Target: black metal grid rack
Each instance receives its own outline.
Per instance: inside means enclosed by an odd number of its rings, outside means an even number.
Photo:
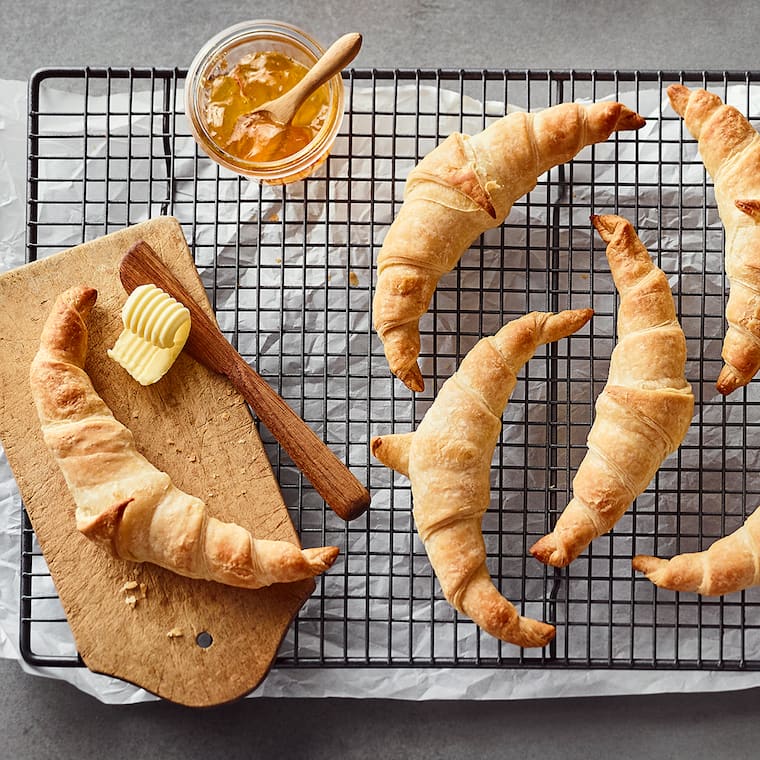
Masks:
[[[181,70],[80,69],[39,71],[30,83],[28,259],[35,259],[160,213],[180,219],[223,330],[242,353],[371,488],[374,500],[368,515],[346,525],[331,513],[262,427],[261,433],[303,544],[337,543],[342,554],[300,613],[282,645],[276,667],[502,666],[506,667],[760,669],[760,595],[755,589],[716,600],[658,590],[630,569],[633,553],[671,554],[701,548],[738,526],[760,501],[760,485],[753,475],[760,444],[757,383],[722,399],[713,388],[719,370],[724,301],[723,234],[712,191],[693,142],[667,104],[665,87],[676,80],[710,88],[758,120],[758,74],[725,72],[353,71],[346,73],[347,114],[330,160],[312,178],[288,187],[262,188],[219,169],[195,147],[184,119]],[[649,118],[644,130],[614,136],[543,176],[535,190],[517,203],[504,225],[485,234],[440,283],[431,310],[422,320],[422,367],[427,389],[415,397],[389,375],[379,340],[372,331],[373,257],[402,199],[403,179],[417,160],[454,129],[475,132],[510,106],[533,110],[568,100],[618,98]],[[557,638],[543,651],[521,650],[490,638],[446,605],[413,528],[409,484],[372,459],[367,445],[372,434],[414,429],[440,386],[475,341],[526,310],[594,306],[596,316],[584,331],[539,353],[527,366],[508,408],[493,467],[492,502],[484,522],[490,569],[498,587],[527,614],[557,624]],[[669,275],[690,351],[687,373],[697,398],[693,424],[684,443],[609,536],[600,538],[566,570],[547,569],[531,558],[526,549],[548,529],[567,502],[614,343],[616,297],[600,241],[589,224],[590,213],[620,213],[633,221],[655,259]],[[39,665],[81,665],[31,526],[25,517],[22,540],[21,639],[24,658]]]

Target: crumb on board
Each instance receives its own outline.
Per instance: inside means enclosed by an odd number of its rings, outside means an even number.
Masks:
[[[176,627],[168,631],[166,635],[170,639],[182,637],[183,633],[181,629]]]
[[[126,594],[124,600],[127,605],[134,609],[137,606],[138,602],[146,598],[147,594],[147,585],[143,582],[138,582],[134,580],[126,581],[120,590]]]
[[[197,462],[197,457],[195,454],[191,454],[188,458],[190,462],[194,463]]]

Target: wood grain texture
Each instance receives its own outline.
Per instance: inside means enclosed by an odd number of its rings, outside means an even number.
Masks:
[[[87,370],[95,387],[116,417],[133,431],[139,450],[180,488],[205,500],[212,516],[241,524],[258,537],[299,542],[277,483],[245,402],[225,378],[210,372],[183,353],[166,376],[153,386],[139,387],[120,366],[105,356],[122,328],[120,312],[127,295],[119,283],[118,264],[123,253],[140,238],[147,241],[209,315],[211,310],[178,221],[162,216],[0,275],[0,416],[0,437],[84,662],[91,670],[119,677],[171,701],[198,707],[229,702],[251,691],[265,676],[293,617],[315,587],[312,580],[255,590],[236,589],[211,582],[188,579],[157,567],[115,560],[75,530],[74,504],[60,472],[44,444],[29,389],[28,372],[45,318],[57,294],[78,282],[97,288],[99,296],[91,318]],[[131,580],[145,585],[145,597],[130,605],[126,597],[139,592],[123,590]],[[214,642],[204,649],[195,642],[199,633],[208,631]]]

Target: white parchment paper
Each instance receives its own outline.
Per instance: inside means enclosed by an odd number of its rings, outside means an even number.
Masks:
[[[507,699],[741,689],[760,684],[760,674],[680,671],[526,669],[462,668],[310,668],[275,668],[252,696],[358,697],[413,699]],[[27,672],[68,681],[106,703],[127,703],[153,699],[147,692],[114,679],[94,674],[83,668],[36,668],[24,662],[18,651],[19,600],[20,498],[4,454],[0,458],[0,655],[18,660]],[[27,103],[25,82],[0,81],[0,272],[24,263]],[[41,190],[46,201],[61,201],[62,224],[56,227],[51,246],[59,250],[81,242],[82,223],[73,211],[66,226],[66,200],[71,198],[72,183],[65,178],[69,168],[51,161],[40,168],[41,175],[50,178]],[[237,218],[274,217],[280,212],[278,194],[250,183],[237,200],[237,183],[217,183],[216,211],[233,202]],[[436,128],[444,134],[454,130],[474,131],[482,127],[482,109],[477,102],[467,98],[467,117],[461,118],[463,99],[455,93],[434,93],[433,112],[438,112]],[[419,89],[402,86],[353,91],[353,101],[364,113],[390,111],[405,103],[409,112],[419,106]],[[699,272],[705,266],[699,247],[702,238],[696,224],[691,249],[687,233],[670,234],[666,229],[659,244],[662,267],[667,271],[677,250],[695,250],[693,257],[681,254],[687,271]],[[233,225],[211,225],[198,218],[195,241],[202,260],[204,245],[213,249],[217,262],[232,252],[236,235],[247,234]],[[174,171],[178,198],[204,192],[203,187],[195,184],[196,166],[189,146],[176,145]],[[101,125],[116,134],[128,132],[132,154],[142,149],[133,136],[151,133],[138,116],[128,125],[113,102],[91,110],[116,113]],[[55,111],[72,114],[69,126],[72,134],[82,131],[76,94],[47,93],[57,101]],[[72,638],[58,627],[44,631],[45,650],[71,654]],[[333,220],[343,213],[343,206],[320,205],[317,184],[308,206],[317,222],[328,212]],[[367,151],[365,132],[372,126],[366,118],[362,124],[356,119],[352,151],[360,156]],[[644,114],[660,112],[659,91],[641,93],[637,108]],[[127,182],[117,186],[112,200],[122,200],[126,210],[123,223],[140,221],[129,215],[130,190]],[[372,241],[352,239],[357,251],[366,243],[365,260],[353,258],[352,263],[370,272]],[[371,217],[369,207],[358,202],[351,211],[356,230]],[[162,200],[160,188],[148,200],[146,216],[160,213]],[[678,167],[698,185],[703,175],[699,164]],[[310,642],[307,626],[300,632],[299,645],[319,649],[319,639]],[[95,160],[106,143],[93,138],[87,152]],[[399,121],[395,128],[400,137],[416,128],[414,122]],[[390,141],[384,148],[388,154],[372,157],[377,163],[394,160]],[[581,185],[589,165],[578,161],[575,176]],[[486,104],[486,114],[503,114],[503,103]],[[389,203],[375,223],[389,222],[392,214]],[[655,149],[666,158],[679,148],[672,145]],[[335,151],[345,155],[349,147],[341,136]],[[649,125],[640,132],[643,140],[656,138]],[[309,255],[324,255],[316,237]],[[605,187],[596,187],[596,202],[604,199]],[[325,282],[315,282],[313,297],[317,298]],[[143,164],[135,160],[135,179],[139,179]],[[516,209],[516,214],[531,217],[532,209]],[[57,124],[57,130],[66,135],[66,119]],[[55,154],[55,141],[46,145],[47,155]],[[612,181],[608,190],[611,204],[616,195]],[[289,190],[293,195],[305,191],[297,184]],[[543,388],[538,382],[533,398],[539,398]],[[486,272],[485,287],[497,274]],[[508,286],[519,287],[519,272]],[[95,170],[85,163],[74,171]],[[420,641],[419,652],[426,652],[427,641]],[[669,189],[659,189],[667,203]],[[149,157],[150,145],[146,141],[144,154]],[[645,209],[639,221],[647,222]],[[120,223],[111,217],[106,223]],[[758,656],[754,649],[746,655]]]

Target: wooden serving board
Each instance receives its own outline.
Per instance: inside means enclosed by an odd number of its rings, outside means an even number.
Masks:
[[[0,275],[0,437],[83,660],[91,670],[124,679],[168,700],[190,706],[207,706],[231,701],[251,691],[265,677],[290,622],[315,587],[312,580],[255,590],[236,589],[212,582],[187,579],[155,566],[115,560],[76,531],[73,502],[60,471],[43,442],[27,378],[43,324],[57,294],[80,282],[97,288],[99,297],[91,317],[87,370],[96,389],[120,421],[132,429],[139,450],[155,465],[168,473],[178,487],[205,500],[212,516],[241,524],[258,537],[299,542],[246,403],[225,378],[210,372],[183,353],[166,376],[153,386],[141,387],[106,355],[122,328],[120,312],[126,297],[118,276],[118,260],[135,241],[144,239],[213,317],[206,295],[177,219],[161,216]],[[142,596],[141,589],[124,590],[133,581],[144,585],[145,596],[131,605],[128,596]],[[210,634],[213,643],[204,647],[196,639],[201,634]]]

